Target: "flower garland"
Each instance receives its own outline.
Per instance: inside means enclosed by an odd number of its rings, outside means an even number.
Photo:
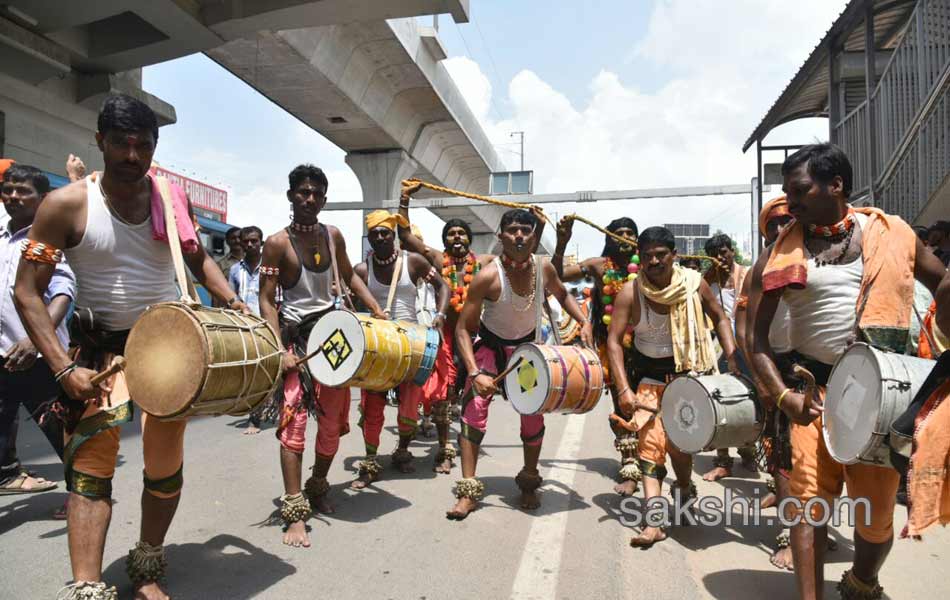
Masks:
[[[468,288],[475,275],[480,271],[481,266],[478,262],[474,253],[469,253],[465,260],[464,273],[460,283],[459,278],[457,265],[454,259],[446,253],[444,253],[442,274],[444,279],[449,286],[451,294],[450,304],[458,314],[460,313],[467,298]]]
[[[602,280],[604,285],[602,292],[601,300],[604,307],[603,324],[609,327],[614,309],[613,303],[616,297],[620,292],[625,281],[632,281],[636,279],[639,268],[639,256],[634,254],[630,259],[626,269],[627,273],[623,274],[610,257],[605,258],[604,273]],[[632,344],[633,329],[632,325],[628,325],[623,338],[623,346],[628,349]]]

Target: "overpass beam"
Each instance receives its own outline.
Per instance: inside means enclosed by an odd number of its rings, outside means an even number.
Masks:
[[[375,152],[349,152],[344,159],[352,170],[360,183],[363,195],[362,213],[364,217],[371,211],[391,205],[394,199],[398,199],[402,180],[411,177],[419,168],[419,164],[404,150],[397,149]],[[363,234],[362,252],[364,256],[369,248],[365,230]]]

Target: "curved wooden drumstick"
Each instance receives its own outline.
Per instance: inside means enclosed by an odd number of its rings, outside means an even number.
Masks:
[[[515,362],[507,367],[493,379],[493,385],[497,387],[498,384],[512,371],[523,363],[525,359],[523,355]],[[465,404],[474,393],[474,380],[460,403]]]
[[[123,370],[126,366],[126,359],[122,356],[115,356],[112,361],[109,367],[99,372],[90,379],[90,384],[93,386],[97,386],[111,376]]]
[[[294,366],[297,367],[306,362],[310,359],[314,357],[322,352],[322,347],[321,347],[308,354],[303,357],[299,358],[296,362]]]
[[[812,408],[813,398],[818,396],[817,385],[814,375],[807,369],[797,364],[793,365],[793,372],[804,380],[805,384],[804,397],[804,410],[807,411]]]

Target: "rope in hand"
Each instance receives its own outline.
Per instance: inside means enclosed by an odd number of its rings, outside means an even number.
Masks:
[[[502,200],[472,193],[465,192],[415,179],[406,179],[401,182],[403,187],[419,186],[450,195],[467,198],[510,208],[518,208],[528,210],[537,210],[546,221],[556,228],[558,226],[540,208],[529,204]],[[637,247],[637,240],[616,234],[575,213],[566,218],[579,221],[592,227],[619,242],[628,244]],[[680,258],[692,258],[711,261],[716,267],[720,267],[719,261],[713,257],[688,255],[679,255]]]

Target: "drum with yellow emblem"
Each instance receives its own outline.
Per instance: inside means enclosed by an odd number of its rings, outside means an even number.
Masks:
[[[367,315],[338,310],[323,316],[313,328],[308,340],[308,355],[320,350],[307,361],[311,372],[320,384],[331,387],[354,387],[379,392],[388,391],[416,374],[410,370],[413,364],[412,346],[404,325],[399,322],[375,319]]]
[[[555,413],[570,414],[580,414],[588,412],[594,408],[604,392],[605,384],[604,370],[595,352],[583,346],[563,346],[543,345],[528,343],[516,348],[507,364],[514,367],[504,378],[505,395],[517,412],[524,415],[531,415]]]

